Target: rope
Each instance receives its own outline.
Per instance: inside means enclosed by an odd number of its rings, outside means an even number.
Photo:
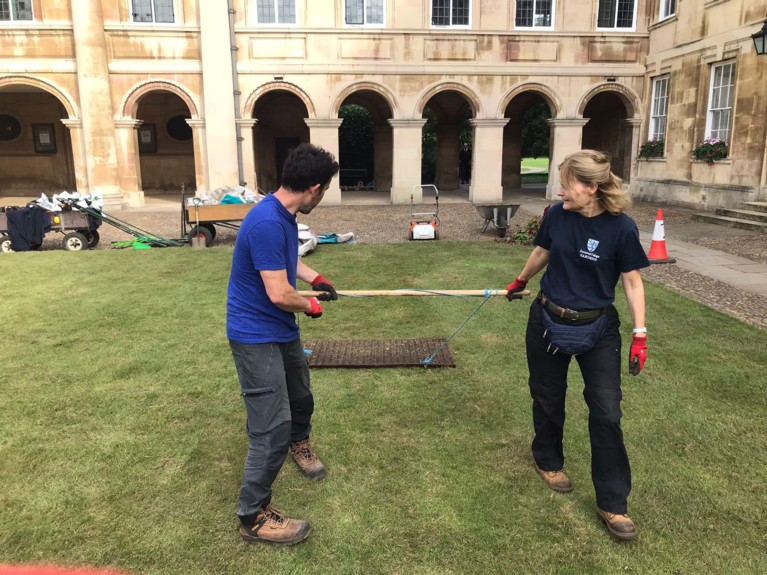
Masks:
[[[481,308],[498,290],[485,289],[485,299],[480,304],[463,322],[454,332],[450,337],[445,340],[432,354],[432,355],[420,361],[425,368],[426,367],[433,362],[435,357],[466,324],[474,315],[478,313]],[[475,297],[473,296],[459,296],[462,297]]]

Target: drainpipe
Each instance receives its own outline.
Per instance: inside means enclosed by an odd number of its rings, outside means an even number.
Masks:
[[[239,185],[244,186],[248,183],[244,181],[243,153],[242,146],[243,139],[241,128],[239,121],[241,119],[240,104],[240,95],[237,68],[237,53],[238,49],[235,41],[234,20],[234,16],[236,12],[233,7],[233,0],[228,0],[229,26],[229,34],[231,54],[231,60],[233,91],[233,98],[235,118],[235,129],[237,144],[237,157]]]

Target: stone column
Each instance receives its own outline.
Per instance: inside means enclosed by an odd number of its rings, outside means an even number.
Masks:
[[[137,132],[138,127],[142,125],[143,121],[130,118],[115,121],[118,161],[118,173],[120,189],[129,206],[134,207],[142,207],[145,203],[141,180],[141,171]]]
[[[638,155],[640,143],[640,132],[642,120],[632,118],[624,120],[624,124],[626,127],[627,136],[624,148],[624,183],[628,184],[636,174],[637,166],[638,168],[636,159]]]
[[[187,119],[186,121],[193,131],[193,142],[195,173],[196,195],[211,189],[209,182],[207,146],[205,121],[197,119]]]
[[[79,192],[98,192],[102,194],[105,205],[113,209],[120,209],[127,203],[120,193],[117,163],[117,155],[115,137],[114,114],[109,76],[107,51],[101,3],[88,0],[71,0],[71,8],[77,70],[78,88],[82,121],[88,187]]]
[[[437,149],[436,172],[436,185],[438,189],[452,190],[456,190],[460,188],[459,170],[459,150],[460,146],[459,135],[459,126],[453,124],[437,125]]]
[[[552,128],[551,139],[552,143],[551,150],[549,173],[546,195],[547,199],[554,199],[560,188],[559,172],[557,166],[569,154],[580,150],[582,143],[582,129],[589,122],[589,118],[581,118],[563,119],[556,118],[545,121]]]
[[[61,119],[62,124],[68,128],[70,135],[72,149],[71,151],[72,155],[76,187],[77,191],[81,193],[88,193],[89,187],[88,172],[86,158],[86,153],[82,122],[80,119]]]
[[[315,145],[320,146],[334,155],[337,162],[339,157],[339,150],[338,129],[344,120],[335,118],[331,119],[314,119],[306,118],[304,121],[310,129],[310,142]],[[339,177],[337,176],[332,179],[330,186],[326,192],[322,202],[325,205],[341,205],[341,193],[339,181]]]
[[[510,121],[507,117],[497,119],[472,119],[468,121],[474,129],[471,185],[469,192],[469,199],[472,203],[483,204],[501,204],[503,199],[502,177],[503,131],[504,126]]]
[[[206,162],[208,174],[206,178],[209,189],[215,189],[225,186],[236,186],[239,182],[238,158],[234,103],[234,84],[231,60],[231,48],[229,38],[229,15],[226,2],[217,1],[209,2],[199,2],[201,56],[203,85],[204,118],[216,120],[211,123],[210,129],[205,129],[201,134],[205,138],[208,157]]]
[[[247,187],[255,191],[258,191],[258,183],[256,169],[254,139],[254,127],[258,120],[254,118],[244,118],[235,121],[240,126],[242,137],[243,175]]]
[[[517,122],[507,124],[504,128],[503,133],[502,185],[504,189],[512,189],[516,190],[522,187],[521,180],[522,140],[522,124]]]
[[[390,126],[386,125],[375,125],[372,127],[374,142],[374,189],[378,192],[390,192],[392,185],[392,130]]]
[[[421,185],[422,131],[427,119],[389,119],[388,122],[392,127],[393,168],[392,175],[391,204],[409,204],[411,197],[411,189],[413,194],[413,202],[417,204],[422,203],[422,189],[419,187],[413,190],[413,186]]]

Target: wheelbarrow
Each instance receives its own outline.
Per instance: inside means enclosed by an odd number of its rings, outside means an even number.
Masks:
[[[505,237],[512,218],[520,206],[520,204],[474,204],[477,211],[484,220],[482,230],[482,234],[486,231],[490,223],[493,223],[498,237]]]

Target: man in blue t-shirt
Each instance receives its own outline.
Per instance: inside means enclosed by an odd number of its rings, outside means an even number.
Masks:
[[[239,497],[237,514],[240,520],[240,534],[246,541],[290,545],[303,541],[311,533],[308,522],[289,518],[271,505],[272,485],[289,452],[301,471],[310,479],[322,479],[327,473],[308,441],[314,405],[308,368],[294,313],[301,312],[314,319],[322,315],[321,301],[335,300],[339,297],[331,283],[299,259],[296,213],[309,214],[319,203],[340,167],[331,153],[310,144],[301,144],[291,151],[284,164],[281,187],[250,210],[241,225],[234,249],[227,301],[227,334],[238,374],[246,410],[249,445]],[[296,290],[297,279],[310,283],[313,289],[322,293],[316,297],[304,298]]]

